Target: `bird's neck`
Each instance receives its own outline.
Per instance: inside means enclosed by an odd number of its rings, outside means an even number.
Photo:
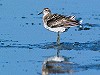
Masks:
[[[49,13],[48,14],[44,14],[43,16],[43,20],[46,24],[47,19],[53,14]]]
[[[51,13],[47,12],[49,13],[44,13],[43,17],[51,15]]]

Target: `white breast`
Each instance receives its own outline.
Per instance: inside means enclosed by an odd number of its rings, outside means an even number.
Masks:
[[[63,32],[67,29],[64,27],[58,27],[54,28],[48,27],[46,22],[44,22],[44,18],[45,16],[44,14],[43,19],[44,27],[49,30],[55,32]]]
[[[58,27],[54,28],[48,27],[44,22],[44,27],[49,30],[55,32],[64,32],[66,28],[62,27]]]

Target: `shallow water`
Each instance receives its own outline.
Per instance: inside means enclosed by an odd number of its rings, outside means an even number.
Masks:
[[[100,8],[99,10],[100,4],[100,0],[82,0],[84,1],[76,0],[77,1],[69,0],[57,0],[53,1],[41,0],[30,0],[32,1],[26,0],[10,0],[8,1],[4,0],[0,0],[0,75],[42,75],[44,71],[49,73],[44,75],[67,75],[71,74],[72,75],[99,75],[100,71]],[[83,19],[83,25],[82,23],[83,28],[75,27],[69,29],[68,31],[61,34],[61,45],[58,47],[56,44],[56,40],[57,34],[53,32],[51,32],[47,30],[43,27],[42,19],[42,15],[38,15],[38,13],[42,11],[43,7],[44,8],[47,7],[51,9],[53,13],[57,13],[65,15],[74,15]],[[59,62],[55,63],[53,61],[52,65],[51,62],[48,64],[50,67],[44,67],[44,61],[51,57],[55,56],[58,48],[60,51],[59,55],[65,58],[67,60],[59,64]],[[68,62],[72,62],[72,64],[68,64]],[[53,68],[49,68],[52,66],[53,66]]]

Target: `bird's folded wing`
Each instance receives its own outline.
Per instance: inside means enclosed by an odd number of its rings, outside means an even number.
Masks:
[[[54,14],[52,16],[48,17],[47,23],[48,27],[54,28],[59,27],[68,27],[77,26],[78,24],[79,23],[75,20],[70,19],[70,17],[66,17],[62,15]]]

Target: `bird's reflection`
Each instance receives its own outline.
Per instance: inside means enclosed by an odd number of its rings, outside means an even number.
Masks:
[[[52,57],[47,58],[43,63],[42,66],[42,75],[48,75],[57,74],[68,73],[72,73],[80,71],[82,69],[77,68],[79,67],[79,65],[68,60],[70,59],[68,57],[64,57],[60,55],[59,56],[60,51],[58,48],[57,52],[57,55]]]

